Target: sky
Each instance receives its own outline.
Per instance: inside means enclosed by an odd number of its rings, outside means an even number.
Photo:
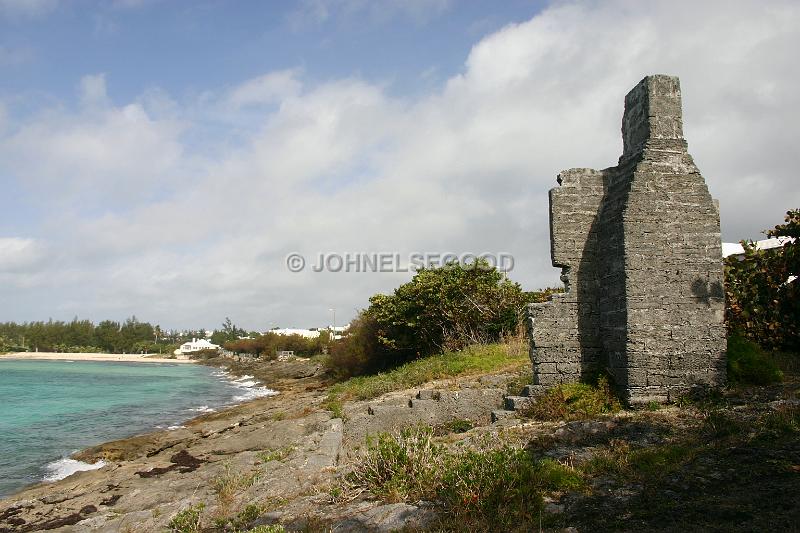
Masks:
[[[509,277],[528,290],[558,285],[559,271],[550,265],[547,193],[562,168],[615,166],[622,149],[620,128],[624,95],[645,75],[659,73],[681,77],[685,138],[713,196],[720,201],[723,240],[758,239],[790,209],[800,207],[796,153],[800,130],[800,29],[800,3],[793,1],[629,1],[309,0],[305,1],[139,0],[0,0],[0,321],[123,319],[132,315],[167,328],[215,328],[227,317],[246,329],[320,326],[352,319],[374,293],[388,293],[411,278],[412,272],[314,272],[319,255],[397,254],[402,264],[412,254],[509,254],[515,261]],[[285,261],[292,252],[306,257],[307,269],[291,273]]]

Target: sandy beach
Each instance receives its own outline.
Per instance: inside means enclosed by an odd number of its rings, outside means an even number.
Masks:
[[[186,363],[191,364],[196,361],[189,359],[173,359],[164,357],[159,354],[113,354],[91,353],[66,353],[44,352],[14,352],[16,353],[0,354],[0,359],[49,360],[88,361],[126,362],[145,363]]]

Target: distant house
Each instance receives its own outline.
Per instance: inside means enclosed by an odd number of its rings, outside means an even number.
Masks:
[[[319,338],[321,331],[327,331],[332,334],[334,339],[339,339],[342,337],[342,333],[346,330],[349,325],[338,327],[329,326],[324,328],[299,329],[301,328],[276,328],[269,330],[269,333],[286,336],[293,335],[298,335],[310,339]]]
[[[221,347],[204,339],[194,339],[190,342],[187,342],[181,345],[174,353],[176,356],[185,355],[190,355],[190,354],[205,350],[217,350]]]
[[[297,335],[304,337],[309,339],[318,338],[320,334],[319,330],[313,329],[285,328],[277,328],[269,331],[271,333],[284,336]]]
[[[777,248],[794,241],[794,239],[790,237],[778,237],[761,240],[754,242],[756,250],[765,250]],[[745,254],[744,248],[741,243],[722,243],[722,249],[723,257],[735,256],[739,259],[743,259]]]
[[[776,237],[757,241],[754,243],[756,250],[767,250],[782,247],[789,243],[793,243],[794,239],[790,237]],[[744,248],[741,243],[722,243],[722,250],[724,259],[730,256],[735,257],[740,260],[744,259],[745,255]],[[797,279],[796,276],[791,276],[786,280],[786,284],[794,282]]]

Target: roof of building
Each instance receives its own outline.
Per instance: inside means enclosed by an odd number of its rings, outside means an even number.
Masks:
[[[792,242],[795,240],[790,237],[776,237],[757,241],[754,243],[757,250],[764,250],[771,249],[783,246],[788,242]],[[745,252],[741,243],[728,243],[722,242],[722,252],[724,258],[732,255],[743,255]]]

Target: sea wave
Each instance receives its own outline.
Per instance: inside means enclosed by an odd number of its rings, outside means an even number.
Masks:
[[[44,468],[46,473],[42,481],[51,482],[63,479],[77,472],[84,471],[95,470],[103,467],[107,464],[101,460],[93,464],[86,463],[68,458],[64,458],[47,464]]]
[[[217,411],[213,408],[212,408],[207,405],[203,405],[195,408],[189,408],[188,410],[193,412],[208,413],[214,412]]]
[[[277,395],[279,392],[265,387],[258,387],[256,388],[252,388],[247,390],[244,394],[240,395],[234,396],[233,401],[237,403],[251,400],[256,398]]]
[[[231,374],[227,367],[222,367],[212,374],[237,388],[243,391],[243,393],[234,395],[230,402],[235,404],[245,402],[257,398],[275,395],[279,392],[263,386],[260,381],[255,380],[253,375],[246,374],[238,377]],[[199,411],[203,408],[198,408],[194,411],[207,412],[211,411]]]

